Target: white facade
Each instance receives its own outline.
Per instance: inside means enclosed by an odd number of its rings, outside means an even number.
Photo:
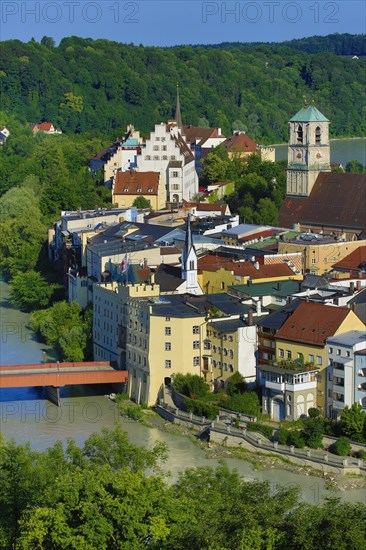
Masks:
[[[176,125],[163,123],[155,125],[155,131],[150,133],[150,138],[146,140],[146,145],[141,155],[137,157],[138,171],[147,171],[160,172],[162,184],[165,185],[167,196],[167,201],[172,202],[180,202],[183,200],[188,200],[198,192],[198,177],[195,168],[195,163],[193,155],[180,133]]]
[[[329,418],[337,418],[345,406],[351,407],[354,402],[357,401],[358,385],[356,384],[357,378],[357,374],[355,366],[355,353],[366,348],[366,333],[361,331],[350,331],[327,339],[326,343],[327,347],[326,392],[326,413]]]

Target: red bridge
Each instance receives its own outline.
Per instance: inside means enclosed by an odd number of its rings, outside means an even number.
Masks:
[[[11,388],[45,386],[48,398],[57,405],[60,405],[60,397],[59,388],[66,385],[100,384],[109,383],[127,383],[128,371],[116,370],[111,363],[106,362],[75,362],[32,364],[14,365],[0,366],[0,388]]]

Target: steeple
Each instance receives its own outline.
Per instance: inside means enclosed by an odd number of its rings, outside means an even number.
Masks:
[[[182,128],[182,121],[180,105],[179,92],[179,87],[177,83],[176,90],[176,101],[175,118],[177,125],[181,130]]]
[[[308,197],[311,193],[320,172],[330,171],[330,163],[329,120],[312,104],[307,103],[289,120],[290,138],[288,152],[287,185],[287,196]]]
[[[181,267],[182,277],[186,282],[186,291],[193,294],[202,294],[202,291],[199,285],[197,278],[197,256],[195,248],[193,242],[191,230],[191,225],[190,213],[187,218],[187,224],[186,233],[185,244],[182,255]]]

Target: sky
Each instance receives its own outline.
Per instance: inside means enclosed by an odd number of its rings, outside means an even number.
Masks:
[[[366,2],[362,0],[303,0],[293,1],[281,0],[213,1],[197,0],[25,0],[1,0],[0,40],[17,39],[26,42],[33,38],[38,41],[45,35],[54,38],[57,45],[63,37],[75,35],[94,39],[101,38],[127,43],[161,46],[173,46],[179,44],[215,44],[223,42],[275,42],[308,36],[347,32],[353,34],[366,33]]]

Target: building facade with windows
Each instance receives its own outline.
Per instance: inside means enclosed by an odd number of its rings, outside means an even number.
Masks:
[[[203,353],[203,342],[206,338],[206,329],[205,316],[186,304],[178,297],[173,295],[164,297],[153,297],[149,299],[130,299],[127,304],[128,312],[127,343],[126,347],[127,353],[126,357],[127,369],[129,373],[128,392],[129,397],[138,403],[146,403],[153,406],[156,402],[162,385],[172,382],[176,373],[202,375]]]
[[[327,339],[327,358],[326,381],[326,413],[328,417],[334,419],[338,418],[345,406],[351,407],[354,402],[358,403],[366,409],[366,371],[362,365],[362,361],[365,357],[364,353],[358,354],[366,349],[366,335],[365,331],[350,331]]]

